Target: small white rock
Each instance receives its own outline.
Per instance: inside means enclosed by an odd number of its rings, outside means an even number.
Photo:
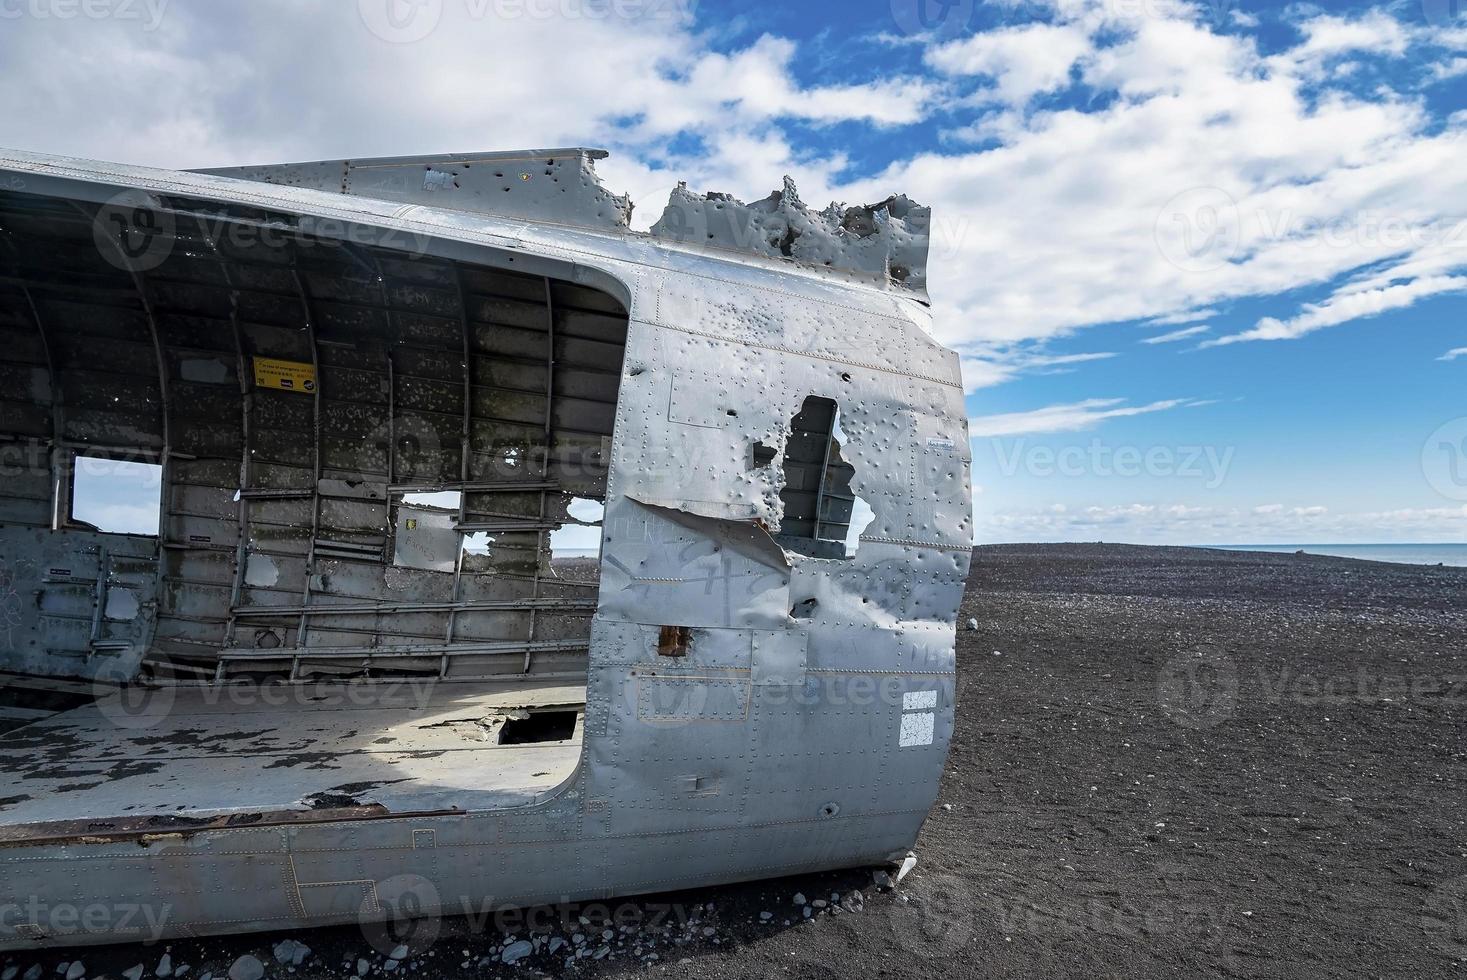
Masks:
[[[915,855],[909,854],[904,860],[897,873],[896,880],[898,884],[915,868],[917,861]]]

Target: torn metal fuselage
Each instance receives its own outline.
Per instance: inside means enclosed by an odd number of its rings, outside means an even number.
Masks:
[[[953,726],[955,620],[972,553],[970,460],[958,358],[931,339],[925,296],[926,211],[899,197],[873,207],[809,212],[792,187],[756,205],[679,190],[651,235],[628,231],[629,205],[595,181],[592,150],[557,150],[175,172],[0,151],[0,450],[0,666],[16,683],[124,683],[122,691],[0,734],[0,909],[0,950],[388,920],[407,906],[426,914],[586,900],[883,862],[910,849],[936,795]],[[157,535],[109,533],[84,521],[75,490],[85,461],[146,462],[158,471]],[[604,505],[598,549],[581,560],[556,558],[550,542],[591,500]],[[60,921],[58,910],[142,902],[157,913],[132,924],[105,916],[85,929]]]

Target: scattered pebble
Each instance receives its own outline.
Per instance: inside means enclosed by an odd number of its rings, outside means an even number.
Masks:
[[[155,975],[160,978],[168,978],[173,976],[174,970],[170,953],[164,953],[159,962],[155,970]]]
[[[300,966],[311,953],[310,948],[304,944],[292,939],[279,942],[273,949],[275,960],[282,965],[295,966]]]
[[[510,944],[502,953],[500,959],[506,965],[515,963],[531,955],[534,950],[533,944],[525,939]]]
[[[247,954],[236,959],[229,969],[229,980],[262,980],[265,972],[264,964],[255,956]]]

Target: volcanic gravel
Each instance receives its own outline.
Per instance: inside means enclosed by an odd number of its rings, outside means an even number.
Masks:
[[[543,912],[538,932],[518,923],[446,918],[415,936],[390,937],[346,929],[126,947],[0,956],[0,980],[63,976],[151,978],[166,951],[173,976],[266,978],[622,976],[744,977],[1467,977],[1467,569],[1412,567],[1315,557],[1097,545],[982,547],[963,606],[959,628],[959,722],[942,795],[918,843],[918,867],[898,885],[864,869],[640,899],[605,923],[593,907]]]

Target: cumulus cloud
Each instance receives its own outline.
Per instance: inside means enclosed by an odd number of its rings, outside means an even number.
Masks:
[[[948,253],[934,259],[931,280],[940,307],[953,311],[938,324],[942,340],[968,350],[990,343],[1040,344],[1091,326],[1134,320],[1185,325],[1210,317],[1209,304],[1337,288],[1340,283],[1391,262],[1397,281],[1380,284],[1386,303],[1421,300],[1467,263],[1461,249],[1444,248],[1467,209],[1467,113],[1444,123],[1409,92],[1315,77],[1320,62],[1347,52],[1388,56],[1428,43],[1383,13],[1312,18],[1295,46],[1266,56],[1248,34],[1221,33],[1187,4],[1159,5],[1157,16],[1115,19],[1097,16],[1095,4],[1057,4],[1059,26],[1085,32],[1091,48],[1074,61],[1074,73],[1095,98],[1089,107],[983,114],[962,131],[985,142],[980,150],[917,154],[870,179],[844,184],[842,195],[857,198],[900,185],[945,215],[965,215],[968,232]],[[1371,305],[1362,295],[1323,314],[1300,309],[1298,325]],[[1438,33],[1420,55],[1429,62],[1441,45]],[[954,62],[969,46],[949,46]]]
[[[233,4],[172,0],[155,31],[120,19],[81,22],[29,18],[0,32],[0,80],[7,102],[4,142],[24,148],[172,167],[557,145],[606,145],[616,153],[600,167],[609,184],[639,201],[638,228],[654,219],[676,179],[754,199],[793,174],[807,200],[875,201],[901,190],[933,206],[939,237],[930,266],[940,339],[960,349],[971,390],[1033,371],[1055,370],[1046,343],[1091,326],[1134,320],[1181,327],[1209,320],[1216,304],[1314,289],[1335,294],[1236,338],[1264,339],[1409,305],[1454,283],[1464,271],[1461,251],[1442,247],[1449,223],[1467,212],[1467,112],[1441,120],[1414,94],[1320,75],[1320,68],[1348,57],[1420,57],[1424,69],[1453,71],[1467,31],[1411,31],[1385,12],[1314,16],[1302,22],[1296,44],[1267,54],[1212,4],[1050,0],[1048,18],[929,47],[925,76],[856,62],[841,85],[812,82],[799,44],[773,35],[722,45],[686,2],[648,3],[646,16],[494,15],[517,5],[447,2],[437,28],[412,44],[375,37],[352,4],[309,4],[280,0]],[[985,142],[905,152],[875,172],[853,164],[834,126],[894,130],[939,118],[941,127]],[[1084,98],[1058,110],[1039,96],[1074,86]],[[1413,232],[1402,237],[1369,233],[1372,213]],[[1388,265],[1390,280],[1369,281]]]
[[[1437,359],[1440,361],[1453,361],[1463,357],[1467,357],[1467,347],[1462,348],[1457,348],[1449,351]]]
[[[992,79],[992,87],[983,89],[973,97],[976,102],[996,101],[1020,106],[1035,95],[1063,88],[1069,83],[1072,68],[1080,58],[1092,52],[1092,43],[1086,31],[1078,25],[1033,24],[982,33],[934,47],[926,56],[926,63],[949,76],[970,75]]]

